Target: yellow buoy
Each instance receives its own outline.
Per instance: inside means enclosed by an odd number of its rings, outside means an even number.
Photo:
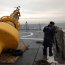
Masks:
[[[9,22],[13,23],[14,27],[18,30],[19,30],[19,26],[20,26],[19,22],[14,18],[13,18],[10,16],[4,16],[0,18],[0,22],[4,22],[11,23]]]
[[[20,39],[18,30],[16,28],[5,22],[0,22],[0,53],[1,55],[2,51],[4,51],[9,48],[16,49],[18,47],[19,39]]]

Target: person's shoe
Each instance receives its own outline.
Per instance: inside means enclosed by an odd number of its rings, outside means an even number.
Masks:
[[[54,56],[52,56],[48,58],[50,59],[46,60],[50,63],[58,63],[58,62],[54,60]]]

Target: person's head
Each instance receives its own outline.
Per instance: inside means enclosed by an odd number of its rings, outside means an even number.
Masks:
[[[49,25],[55,26],[54,25],[56,24],[52,21],[50,21]]]

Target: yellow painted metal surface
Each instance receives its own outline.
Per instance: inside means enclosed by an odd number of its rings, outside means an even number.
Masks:
[[[0,18],[0,21],[3,22],[8,22],[6,23],[10,22],[13,23],[15,28],[18,30],[19,30],[19,26],[20,26],[19,22],[14,18],[13,18],[10,16],[4,16]]]
[[[1,54],[3,50],[4,51],[9,48],[16,49],[18,46],[20,37],[19,34],[18,30],[14,27],[6,22],[0,22],[0,52]]]

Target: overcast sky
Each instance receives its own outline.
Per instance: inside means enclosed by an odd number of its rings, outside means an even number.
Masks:
[[[20,19],[20,23],[26,23],[24,22],[28,21],[28,23],[46,23],[52,20],[53,20],[53,21],[58,23],[59,22],[65,22],[65,0],[0,0],[0,17],[3,16],[7,15],[6,16],[11,14],[9,13],[13,13],[11,12],[16,8],[14,7],[20,6],[21,8],[20,9],[21,15]]]

